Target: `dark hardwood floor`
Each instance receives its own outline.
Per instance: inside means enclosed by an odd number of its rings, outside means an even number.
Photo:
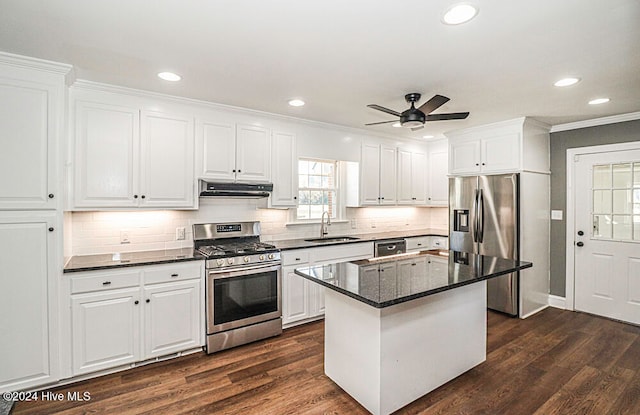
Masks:
[[[585,314],[549,308],[525,320],[514,319],[492,312],[488,312],[488,330],[487,361],[400,410],[397,414],[541,414],[640,414],[640,328]],[[365,414],[369,413],[323,374],[323,322],[317,322],[286,330],[282,336],[211,355],[202,353],[154,364],[51,390],[55,392],[90,392],[91,400],[83,402],[22,402],[15,405],[14,414],[272,414]]]

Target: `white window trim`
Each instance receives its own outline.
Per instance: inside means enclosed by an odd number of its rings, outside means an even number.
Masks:
[[[315,160],[321,162],[331,162],[335,163],[335,175],[337,204],[336,207],[336,217],[331,219],[331,223],[345,223],[349,222],[346,218],[346,197],[345,188],[346,180],[344,176],[344,165],[338,160],[333,160],[302,156],[297,158],[297,162],[301,160]],[[321,224],[321,218],[304,219],[297,219],[297,207],[295,208],[289,209],[289,220],[284,226],[308,225]],[[298,173],[297,179],[299,179],[299,175]]]

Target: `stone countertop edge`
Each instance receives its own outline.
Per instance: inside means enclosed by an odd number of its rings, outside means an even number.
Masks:
[[[330,234],[325,237],[329,239],[343,236],[359,238],[345,241],[319,242],[308,241],[304,239],[314,239],[318,237],[313,237],[285,240],[264,241],[274,245],[282,251],[297,249],[312,248],[337,245],[376,241],[392,239],[429,236],[448,237],[448,231],[440,229],[424,229],[422,230],[413,230],[386,232],[358,234],[340,235],[334,235]]]
[[[63,269],[63,273],[67,273],[102,270],[119,268],[150,265],[174,263],[180,262],[204,260],[204,257],[194,254],[193,248],[178,249],[154,251],[145,251],[125,253],[120,254],[120,260],[112,260],[113,254],[103,254],[76,256],[71,257]]]
[[[521,261],[521,265],[505,270],[485,275],[475,279],[441,287],[406,296],[401,298],[380,302],[376,302],[343,289],[334,285],[302,273],[295,269],[295,274],[333,290],[376,308],[381,309],[420,298],[433,295],[442,292],[483,281],[532,267],[532,263]]]

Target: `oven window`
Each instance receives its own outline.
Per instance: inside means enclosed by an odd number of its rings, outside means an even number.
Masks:
[[[214,286],[214,324],[218,325],[277,311],[278,307],[277,271],[270,271],[247,275],[213,280]]]

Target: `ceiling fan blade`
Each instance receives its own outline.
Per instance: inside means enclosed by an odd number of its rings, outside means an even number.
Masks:
[[[451,120],[465,119],[469,116],[469,112],[458,112],[460,113],[455,113],[435,114],[427,115],[426,117],[426,121],[430,121]]]
[[[376,104],[368,104],[367,107],[381,111],[399,117],[401,116],[401,113],[381,106]]]
[[[428,114],[435,110],[450,100],[449,98],[444,96],[438,95],[434,95],[433,97],[423,104],[418,108],[421,111],[425,114]]]
[[[365,124],[366,126],[375,125],[383,124],[392,123],[398,122],[398,120],[394,120],[390,121],[387,121],[371,123]]]
[[[421,126],[417,127],[411,128],[412,131],[416,131],[424,128],[424,126]]]

